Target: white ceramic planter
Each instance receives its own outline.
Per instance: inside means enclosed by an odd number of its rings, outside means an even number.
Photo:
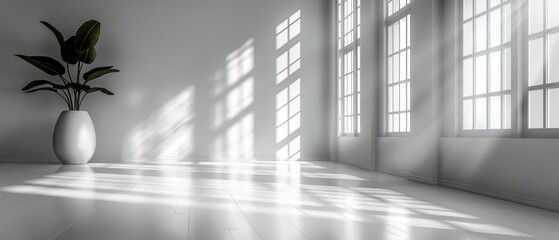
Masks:
[[[94,154],[96,146],[96,136],[93,123],[87,111],[63,111],[60,115],[56,123],[53,136],[53,146],[56,155],[63,164],[84,164],[88,162]]]

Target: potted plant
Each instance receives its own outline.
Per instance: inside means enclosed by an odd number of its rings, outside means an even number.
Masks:
[[[25,94],[40,91],[47,91],[55,93],[61,97],[67,105],[68,109],[60,114],[55,126],[53,137],[53,145],[56,156],[65,164],[83,164],[88,162],[93,155],[96,145],[96,137],[93,123],[87,111],[82,111],[81,106],[86,96],[90,94],[99,92],[108,95],[115,95],[110,91],[104,88],[91,86],[92,81],[107,74],[120,71],[111,66],[94,68],[85,72],[84,67],[94,62],[97,55],[95,47],[99,39],[100,33],[100,22],[91,20],[82,24],[74,36],[65,39],[62,33],[49,23],[41,21],[55,36],[59,44],[61,57],[65,65],[50,57],[42,56],[15,55],[53,77],[58,78],[58,82],[47,80],[35,80],[26,85],[22,90]]]

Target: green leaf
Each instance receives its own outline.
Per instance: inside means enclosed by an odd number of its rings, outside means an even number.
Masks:
[[[61,89],[71,89],[77,92],[87,92],[91,87],[87,85],[83,84],[75,83],[67,83],[64,87],[63,85]]]
[[[114,95],[114,93],[113,93],[108,90],[104,88],[94,87],[90,88],[87,92],[87,93],[91,93],[95,92],[100,91],[105,94],[110,95]]]
[[[52,86],[52,87],[56,89],[61,89],[65,87],[62,85],[57,84],[47,80],[35,80],[26,85],[22,90],[22,91],[26,91],[32,88],[43,85],[47,84]]]
[[[115,72],[119,72],[121,71],[117,69],[113,69],[112,70],[113,66],[110,66],[106,67],[101,67],[93,69],[89,71],[83,75],[83,79],[87,81],[90,81],[100,77],[106,74],[112,73]]]
[[[93,47],[91,47],[87,49],[79,52],[79,60],[87,64],[89,64],[93,63],[96,57],[97,53],[95,48]]]
[[[48,74],[53,76],[58,75],[63,75],[66,71],[63,65],[57,61],[49,57],[38,56],[34,56],[14,55],[18,57],[19,57]]]
[[[62,60],[70,64],[75,64],[79,61],[78,57],[78,53],[74,46],[75,40],[75,36],[71,37],[65,41],[65,47],[61,49]]]
[[[90,86],[84,84],[84,86],[83,84],[81,88],[82,90],[83,91],[87,92],[92,88]]]
[[[66,48],[66,45],[64,39],[63,34],[59,31],[53,26],[47,22],[45,21],[40,21],[41,23],[51,30],[57,39],[58,42],[62,53],[64,50],[62,49]],[[64,55],[61,56],[64,58]]]
[[[95,45],[98,41],[100,33],[100,24],[99,22],[94,20],[90,20],[90,21],[85,22],[78,30],[76,34],[76,39],[75,46],[78,51],[82,51],[95,46]]]
[[[26,93],[30,93],[38,91],[47,91],[56,92],[54,93],[59,92],[55,89],[50,87],[42,87],[44,88],[39,88],[27,91],[24,92]]]

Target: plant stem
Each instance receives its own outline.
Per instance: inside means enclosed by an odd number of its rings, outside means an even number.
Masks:
[[[71,109],[70,103],[68,101],[68,99],[67,101],[65,97],[64,99],[64,95],[63,97],[60,93],[56,92],[66,103],[69,109],[71,110],[70,107]]]
[[[81,88],[83,86],[79,86],[81,87],[76,91],[74,91],[75,97],[75,101],[77,109],[78,110],[80,110],[81,100],[80,102]],[[76,83],[80,84],[80,77],[82,68],[84,63],[83,63],[80,61],[78,61],[78,68],[77,72]]]
[[[70,80],[70,82],[73,82],[72,75],[71,77],[69,64],[70,63],[66,62],[67,74]],[[69,62],[69,59],[68,60]]]
[[[82,103],[85,98],[88,94],[87,91],[81,99],[79,103],[80,107]]]
[[[66,91],[62,90],[62,91],[68,100],[67,102],[71,102],[71,94],[69,90],[70,89],[66,89]],[[59,75],[59,76],[66,85],[68,81],[61,75]],[[72,107],[69,103],[69,107],[70,109],[68,110],[72,110]],[[67,94],[66,92],[67,90]]]

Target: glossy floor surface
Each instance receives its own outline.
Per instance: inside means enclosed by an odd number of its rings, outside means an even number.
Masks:
[[[317,240],[390,239],[559,239],[559,214],[451,189],[414,183],[399,177],[364,170],[341,164],[329,162],[184,162],[180,163],[132,163],[120,164],[96,163],[85,166],[70,166],[27,164],[0,164],[0,240],[38,240],[42,239],[71,240],[89,239],[110,240],[163,240],[180,239],[203,240],[239,239],[284,240],[313,239]]]

